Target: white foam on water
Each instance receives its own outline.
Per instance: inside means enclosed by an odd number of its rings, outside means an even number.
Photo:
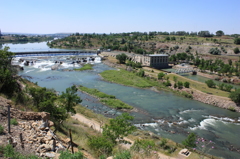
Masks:
[[[54,63],[50,61],[38,61],[32,65],[34,68],[44,68],[49,66],[54,65]]]
[[[189,109],[179,112],[179,114],[190,113],[191,112],[198,111],[202,111],[200,110]]]
[[[142,124],[134,124],[135,126],[140,128],[147,127],[157,127],[159,125],[156,123],[146,123]]]
[[[197,130],[198,129],[207,130],[208,125],[209,126],[213,127],[216,126],[216,120],[214,119],[205,119],[199,123],[201,124],[200,125],[193,127],[188,127],[192,130]]]
[[[168,123],[168,125],[170,128],[173,124],[174,123]]]
[[[48,71],[52,69],[50,68],[40,68],[40,70],[38,72]]]
[[[159,125],[156,123],[146,123],[142,125],[146,126],[157,127]]]
[[[24,73],[26,73],[34,71],[36,69],[31,69],[33,70],[29,70]]]
[[[196,120],[192,118],[191,118],[187,121],[192,122],[196,122]]]
[[[162,119],[158,119],[160,120],[156,120],[157,123],[162,124],[166,121]]]
[[[203,117],[214,119],[221,121],[230,122],[235,122],[236,120],[226,117],[219,117],[213,116],[209,115],[211,116],[205,116]]]
[[[178,122],[175,122],[179,125],[183,124],[187,124],[189,122],[185,120],[182,121]]]
[[[63,62],[60,66],[61,67],[68,68],[77,67],[81,67],[77,64],[71,64]]]

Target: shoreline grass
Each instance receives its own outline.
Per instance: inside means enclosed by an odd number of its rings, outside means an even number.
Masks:
[[[74,68],[75,71],[81,71],[88,70],[92,70],[93,69],[91,64],[84,64],[83,67],[79,68]]]
[[[99,91],[99,90],[92,88],[88,88],[83,86],[79,86],[78,89],[95,97],[100,98],[100,102],[107,105],[108,106],[115,109],[133,109],[133,106],[131,106],[125,103],[118,99],[116,99],[116,97],[112,95],[109,95],[105,93]]]
[[[146,79],[148,78],[143,78],[136,75],[135,73],[120,69],[121,70],[107,70],[100,73],[100,74],[104,79],[104,80],[115,83],[121,84],[123,85],[136,87],[145,88],[156,86],[160,86],[160,84],[156,81]]]
[[[99,98],[111,98],[115,99],[115,96],[106,94],[107,93],[100,92],[99,90],[92,88],[88,88],[80,85],[79,87],[78,87],[81,91],[86,92],[89,94]]]
[[[118,99],[102,99],[99,101],[107,105],[112,108],[117,109],[133,109],[133,107],[125,103]]]

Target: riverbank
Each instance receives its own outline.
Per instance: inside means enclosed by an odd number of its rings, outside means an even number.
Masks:
[[[234,102],[230,100],[232,99],[225,97],[223,97],[202,92],[195,88],[185,89],[176,89],[173,87],[168,87],[174,91],[178,91],[182,92],[185,91],[190,94],[191,94],[193,98],[191,99],[207,104],[226,109],[233,111],[240,112],[240,107]],[[108,56],[110,57],[105,57],[105,60],[103,60],[103,63],[111,67],[118,68],[126,69],[126,65],[121,64],[117,64],[117,60],[113,57],[112,57]],[[181,76],[181,78],[187,81],[191,80]],[[151,74],[156,74],[155,76],[157,76],[157,72],[151,72]],[[201,84],[200,82],[197,83]],[[215,90],[214,90],[215,92],[217,91]],[[177,76],[179,75],[174,75]]]

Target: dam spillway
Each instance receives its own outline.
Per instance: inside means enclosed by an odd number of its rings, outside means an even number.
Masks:
[[[63,50],[65,51],[36,51],[32,52],[34,51],[26,52],[13,52],[15,55],[15,57],[19,57],[34,56],[53,56],[70,55],[79,55],[86,56],[97,55],[101,52],[97,51],[93,50],[94,51],[85,51],[87,50],[78,51],[74,50],[76,51]]]

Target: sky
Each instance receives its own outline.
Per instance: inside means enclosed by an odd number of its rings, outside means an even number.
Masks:
[[[113,33],[132,32],[137,31],[141,32],[158,31],[182,31],[195,32],[208,30],[211,33],[215,34],[216,31],[221,30],[226,34],[240,34],[240,0],[0,0],[0,28],[2,32],[33,33],[43,34],[58,33]]]

